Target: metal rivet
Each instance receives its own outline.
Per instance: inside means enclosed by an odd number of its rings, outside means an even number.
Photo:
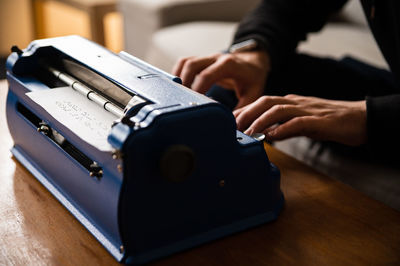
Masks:
[[[196,102],[189,102],[189,105],[194,106],[198,105],[198,103]]]
[[[219,186],[222,187],[226,186],[225,185],[225,181],[224,180],[220,180],[219,182]]]
[[[119,252],[122,253],[124,252],[124,247],[122,244],[119,248]]]
[[[114,150],[113,150],[112,154],[112,158],[115,159],[120,159],[122,156],[121,151],[116,149]]]
[[[121,172],[122,172],[123,169],[121,165],[119,163],[117,166],[118,171]]]

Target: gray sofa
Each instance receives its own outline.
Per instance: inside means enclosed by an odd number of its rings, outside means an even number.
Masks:
[[[179,57],[210,54],[226,49],[229,45],[238,22],[242,16],[257,4],[259,0],[246,1],[230,0],[120,0],[120,10],[124,16],[125,34],[125,50],[169,72]],[[363,156],[359,156],[356,152],[349,152],[335,149],[328,145],[301,137],[274,143],[275,147],[304,162],[327,175],[340,180],[348,184],[372,197],[400,210],[400,169],[368,161]],[[321,32],[309,35],[306,41],[300,44],[298,50],[312,54],[337,58],[349,55],[379,67],[388,68],[371,34],[358,0],[351,0],[340,13],[335,15],[329,23],[323,28]]]
[[[151,47],[156,35],[162,35],[167,37],[171,34],[161,34],[162,30],[166,30],[170,29],[174,31],[174,26],[184,25],[186,23],[205,21],[212,22],[231,22],[232,25],[241,19],[245,13],[251,9],[257,4],[259,0],[248,0],[244,1],[238,0],[119,0],[118,8],[123,15],[125,50],[142,59],[146,59],[148,54],[155,48]],[[187,40],[193,37],[192,31],[196,35],[197,33],[189,29],[185,34],[178,33],[179,36],[175,39],[171,39],[172,43],[166,43],[166,45],[172,45],[171,50],[178,43],[184,45]],[[192,47],[187,47],[187,51],[191,50],[196,53],[199,47],[199,42],[197,45]],[[219,41],[225,38],[218,38]],[[207,25],[204,29],[209,29]],[[178,52],[174,55],[180,55]]]
[[[209,54],[225,49],[230,43],[238,21],[260,1],[258,0],[249,0],[245,1],[237,0],[119,0],[119,8],[123,15],[124,23],[125,50],[165,70],[169,71],[178,58],[184,56]],[[320,33],[310,35],[307,41],[298,46],[300,50],[319,55],[338,57],[348,54],[379,66],[387,67],[371,35],[358,0],[351,0],[340,13],[335,16]]]

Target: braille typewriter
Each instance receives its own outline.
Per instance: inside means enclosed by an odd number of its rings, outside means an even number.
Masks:
[[[12,153],[81,223],[119,262],[140,264],[226,236],[276,219],[284,203],[280,187],[280,174],[278,169],[270,162],[264,149],[263,142],[236,130],[235,120],[231,112],[221,104],[180,84],[180,79],[124,52],[117,54],[76,35],[34,41],[24,50],[14,46],[6,64],[9,87],[6,107],[8,126],[14,142]]]

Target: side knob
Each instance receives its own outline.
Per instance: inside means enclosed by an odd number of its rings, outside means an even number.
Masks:
[[[167,148],[163,153],[160,159],[159,168],[160,166],[161,175],[169,181],[175,183],[184,181],[191,175],[194,170],[195,166],[195,155],[192,149],[185,145],[172,145]]]

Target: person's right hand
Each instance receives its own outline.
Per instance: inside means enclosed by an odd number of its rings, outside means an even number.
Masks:
[[[221,53],[209,56],[197,57],[188,57],[180,59],[174,67],[173,74],[180,77],[184,85],[200,93],[206,93],[214,83],[225,88],[234,90],[238,100],[237,109],[254,101],[263,95],[265,83],[270,69],[270,62],[269,57],[265,51],[248,51],[246,52],[241,52],[226,54]]]

